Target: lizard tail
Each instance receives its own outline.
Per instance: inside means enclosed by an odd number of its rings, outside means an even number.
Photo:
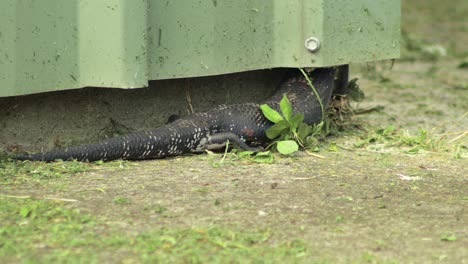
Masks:
[[[64,160],[93,161],[101,160],[108,161],[119,159],[136,160],[151,159],[179,155],[183,153],[189,152],[196,147],[197,141],[191,136],[191,142],[182,142],[182,138],[187,138],[174,131],[181,131],[173,128],[175,126],[170,124],[165,126],[151,130],[136,132],[128,135],[112,138],[93,144],[88,144],[62,149],[55,150],[33,154],[18,155],[12,158],[19,160],[45,161]]]

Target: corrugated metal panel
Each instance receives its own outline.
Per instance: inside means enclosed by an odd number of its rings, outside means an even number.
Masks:
[[[0,96],[18,95],[87,86],[120,87],[141,87],[146,85],[148,68],[147,57],[147,4],[145,0],[120,1],[112,0],[83,0],[79,1],[47,0],[36,1],[32,0],[3,0],[0,4],[0,87]]]
[[[394,58],[399,56],[400,11],[400,0],[290,0],[244,0],[204,1],[186,0],[172,1],[150,0],[21,0],[2,0],[0,4],[0,97],[90,86],[131,88],[147,86],[148,80],[212,75],[256,69],[280,67],[318,67],[366,61]],[[317,53],[311,53],[303,46],[307,37],[315,37],[321,41],[321,47]]]

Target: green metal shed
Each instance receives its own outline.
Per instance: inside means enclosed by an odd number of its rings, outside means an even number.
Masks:
[[[147,86],[149,80],[205,76],[278,67],[320,67],[395,58],[399,56],[400,22],[400,0],[213,0],[66,0],[1,0],[0,5],[0,96],[13,96],[91,86],[102,87],[134,88]]]

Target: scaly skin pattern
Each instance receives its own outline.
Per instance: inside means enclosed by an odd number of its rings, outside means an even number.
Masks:
[[[20,160],[53,161],[58,160],[96,161],[100,160],[107,161],[119,159],[132,160],[154,159],[174,156],[186,153],[202,152],[227,139],[234,139],[240,142],[239,146],[246,149],[263,146],[271,141],[266,137],[265,131],[274,124],[265,118],[260,109],[260,104],[254,103],[242,103],[230,105],[220,105],[206,112],[192,114],[164,126],[149,130],[141,131],[118,137],[108,139],[98,143],[84,145],[34,154],[19,155],[13,158]],[[294,112],[304,113],[304,123],[312,124],[320,122],[322,115],[319,102],[303,76],[298,74],[282,83],[272,97],[262,102],[279,111],[279,103],[283,95],[286,94],[292,105]],[[313,71],[311,75],[312,81],[325,107],[328,103],[333,89],[335,69],[331,68],[320,68]]]

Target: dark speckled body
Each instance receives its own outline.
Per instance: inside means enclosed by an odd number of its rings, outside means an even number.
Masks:
[[[66,160],[92,161],[101,160],[108,161],[118,159],[136,160],[160,158],[179,155],[184,153],[199,152],[209,149],[215,138],[217,142],[224,139],[225,135],[237,138],[251,147],[262,146],[270,142],[265,134],[266,129],[273,124],[263,116],[258,103],[243,103],[230,105],[220,105],[206,112],[192,114],[164,126],[149,130],[137,132],[123,136],[113,138],[94,144],[89,144],[41,153],[21,155],[14,157],[19,160],[34,160],[51,161],[59,159]],[[319,102],[304,78],[300,75],[296,75],[283,82],[273,96],[263,102],[275,109],[279,110],[279,102],[284,94],[287,94],[288,98],[292,104],[294,112],[302,112],[305,117],[304,122],[311,124],[319,122],[321,118],[321,110]],[[320,68],[312,72],[312,81],[320,96],[323,104],[327,105],[333,91],[334,75],[335,70],[331,68]]]

